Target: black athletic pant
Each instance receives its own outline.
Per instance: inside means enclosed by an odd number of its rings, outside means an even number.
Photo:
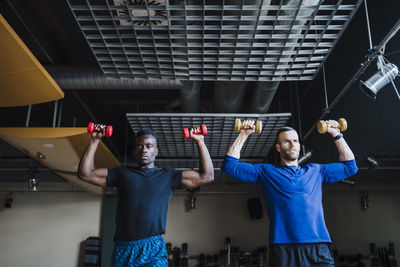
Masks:
[[[330,250],[330,243],[297,243],[295,244],[274,244],[270,246],[269,255],[269,267],[312,267],[316,266],[321,267],[334,267],[334,261],[331,255]]]

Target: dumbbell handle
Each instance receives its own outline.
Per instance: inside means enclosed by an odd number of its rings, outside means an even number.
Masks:
[[[236,119],[234,125],[234,130],[237,131],[241,131],[239,130],[243,129],[243,124],[241,120],[240,119]],[[259,120],[255,122],[255,132],[259,134],[261,133],[262,129],[262,121],[259,121]]]
[[[328,122],[324,120],[320,120],[317,124],[317,128],[319,133],[322,134],[326,133],[328,128],[327,123]],[[337,128],[341,130],[342,132],[347,130],[347,122],[344,118],[340,118],[336,121],[339,123],[339,126],[331,126],[331,128]]]
[[[198,131],[194,131],[193,134],[200,134],[205,136],[206,134],[207,136],[207,128],[205,124],[201,124],[201,125]],[[183,128],[183,132],[184,136],[185,139],[189,139],[190,137],[190,133],[188,128]]]
[[[98,132],[102,132],[104,128],[105,129],[106,129],[105,134],[108,138],[109,137],[112,135],[113,131],[113,127],[109,125],[107,125],[99,124],[99,128],[96,128],[94,123],[92,122],[90,122],[87,129],[88,133]]]

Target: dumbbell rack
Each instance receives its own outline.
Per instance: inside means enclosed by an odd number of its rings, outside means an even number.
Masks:
[[[198,152],[196,144],[191,140],[185,140],[181,129],[206,124],[208,133],[205,137],[205,142],[209,150],[211,156],[215,163],[214,167],[219,168],[227,150],[237,136],[238,132],[234,131],[234,122],[236,118],[258,120],[262,121],[263,127],[261,134],[253,134],[246,142],[241,153],[241,159],[247,162],[254,163],[263,162],[265,158],[273,147],[278,129],[286,125],[291,115],[290,113],[262,114],[242,114],[202,113],[127,113],[126,117],[132,129],[135,133],[142,128],[150,128],[156,132],[158,140],[159,153],[157,159],[157,165],[161,167],[190,168],[194,168],[198,167]]]

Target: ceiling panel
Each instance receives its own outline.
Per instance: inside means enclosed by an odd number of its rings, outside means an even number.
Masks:
[[[340,0],[326,1],[320,0],[302,1],[291,1],[291,5],[270,4],[270,1],[257,0],[247,1],[226,1],[126,0],[69,0],[70,7],[95,57],[106,76],[111,78],[132,79],[155,79],[239,81],[279,81],[312,80],[351,19],[362,1],[358,0]]]
[[[176,159],[185,159],[176,163],[172,166],[180,168],[187,166],[195,167],[192,162],[186,161],[197,161],[198,155],[197,145],[191,140],[185,140],[183,136],[183,128],[189,128],[206,124],[207,128],[207,135],[205,138],[205,142],[213,159],[222,159],[230,145],[235,139],[238,133],[233,130],[235,119],[249,119],[262,121],[263,127],[261,134],[252,134],[243,147],[241,155],[242,159],[250,161],[259,161],[265,158],[274,144],[276,135],[279,128],[286,126],[291,114],[289,113],[265,114],[221,114],[169,113],[128,113],[126,115],[132,130],[136,133],[139,129],[146,128],[150,128],[156,132],[159,148],[158,158],[171,160],[171,164]]]

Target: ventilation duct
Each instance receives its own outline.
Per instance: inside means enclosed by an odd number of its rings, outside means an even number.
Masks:
[[[252,101],[250,107],[250,113],[252,113],[263,114],[267,112],[275,94],[280,83],[278,82],[257,82],[254,89],[252,96]]]
[[[238,113],[242,104],[245,95],[246,89],[246,82],[215,82],[214,93],[214,113]]]
[[[136,80],[130,79],[119,79],[107,78],[102,71],[94,68],[78,68],[70,66],[46,66],[46,69],[61,88],[62,90],[75,89],[73,90],[82,89],[112,89],[121,90],[128,89],[126,90],[151,89],[181,89],[183,86],[180,81],[168,80],[150,80],[140,79]]]
[[[199,81],[182,81],[183,85],[183,86],[180,91],[181,93],[181,109],[183,113],[196,113],[200,112],[200,90],[201,82]]]
[[[258,82],[255,86],[252,96],[252,100],[250,106],[250,113],[255,113],[262,114],[267,112],[278,87],[280,83],[278,82]],[[296,5],[301,8],[302,5],[309,6],[313,6],[318,5],[318,3],[323,0],[283,0],[282,5]],[[307,17],[311,16],[312,12],[308,9],[301,9],[297,12],[297,17]],[[297,11],[298,10],[283,10],[278,13],[282,16],[295,16]],[[302,32],[299,30],[291,30],[290,32],[286,31],[276,31],[276,33],[291,34],[299,34]],[[270,42],[296,42],[296,39],[275,39]],[[301,21],[296,19],[293,24],[298,25],[305,24],[308,22],[305,20]],[[284,51],[290,51],[294,50],[294,47],[285,47],[282,51],[282,55]],[[287,24],[292,22],[287,20],[287,23],[283,23],[282,21],[278,21],[277,25]],[[273,1],[272,4],[280,4],[281,1]],[[290,57],[290,56],[281,55],[281,58]],[[293,57],[293,62],[295,60]],[[264,1],[264,5],[266,4]]]

